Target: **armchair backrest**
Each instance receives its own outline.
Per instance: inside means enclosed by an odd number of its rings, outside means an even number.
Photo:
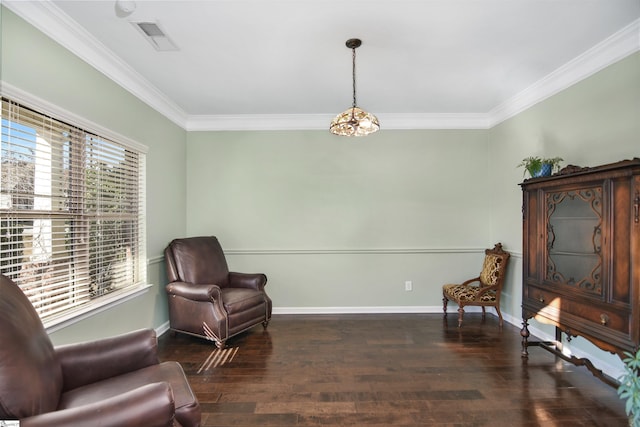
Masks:
[[[62,370],[51,342],[35,309],[18,285],[4,275],[0,275],[0,419],[9,419],[22,418],[56,410],[62,391]]]
[[[483,286],[496,286],[501,287],[504,280],[505,272],[510,254],[502,249],[502,243],[497,243],[493,249],[485,249],[485,257],[482,270],[480,274],[480,281]]]
[[[180,281],[196,284],[215,284],[221,287],[226,287],[229,282],[229,269],[223,251],[216,237],[212,236],[175,239],[170,242],[165,251],[165,258],[168,278],[169,282]]]

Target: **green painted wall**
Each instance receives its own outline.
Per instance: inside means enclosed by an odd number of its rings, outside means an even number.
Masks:
[[[53,340],[58,343],[111,335],[142,327],[158,327],[167,321],[166,300],[163,287],[166,282],[161,255],[166,244],[174,237],[184,235],[185,227],[185,151],[186,132],[90,66],[3,7],[0,14],[2,39],[1,58],[1,76],[3,81],[93,122],[139,142],[150,148],[147,157],[147,254],[149,259],[148,276],[154,287],[144,295],[52,334]]]
[[[230,268],[264,271],[270,279],[269,290],[276,308],[324,307],[333,309],[353,307],[363,310],[368,307],[441,307],[441,286],[443,282],[462,280],[477,275],[480,267],[480,250],[489,243],[488,225],[490,216],[487,158],[487,132],[483,130],[383,131],[365,138],[342,138],[325,131],[239,132],[191,132],[187,137],[187,231],[189,235],[215,234],[228,252]],[[403,286],[406,280],[412,281],[414,290],[406,293]]]

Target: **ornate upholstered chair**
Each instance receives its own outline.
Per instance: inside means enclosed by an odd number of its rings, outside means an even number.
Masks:
[[[168,298],[170,325],[171,330],[201,337],[214,341],[219,348],[223,348],[227,339],[259,324],[266,328],[270,320],[272,312],[272,303],[264,289],[268,278],[263,274],[229,272],[225,256],[217,238],[211,236],[174,239],[165,250],[165,259],[169,283],[166,287]]]
[[[139,330],[115,337],[95,341],[54,347],[51,342],[35,309],[19,287],[7,277],[0,275],[0,420],[20,420],[21,427],[53,426],[76,427],[94,426],[111,427],[177,427],[200,426],[202,411],[178,362],[158,362],[156,334],[153,330]]]
[[[455,301],[458,305],[458,327],[461,327],[463,320],[465,306],[481,306],[484,320],[486,313],[485,306],[494,306],[499,317],[499,325],[503,326],[503,320],[500,308],[500,296],[505,276],[505,272],[510,256],[510,254],[502,249],[502,243],[497,243],[494,248],[485,250],[485,257],[482,269],[479,276],[465,281],[461,284],[447,284],[443,285],[443,304],[444,316],[447,317],[447,307],[448,301]]]

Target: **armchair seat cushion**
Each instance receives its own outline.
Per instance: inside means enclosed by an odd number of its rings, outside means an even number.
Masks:
[[[265,306],[264,292],[252,289],[242,288],[223,288],[221,291],[222,301],[226,310],[229,315],[240,312],[243,312],[257,306]]]
[[[200,408],[196,398],[189,387],[183,370],[177,362],[164,362],[159,364],[150,366],[131,372],[77,388],[63,393],[59,405],[58,410],[68,409],[89,404],[97,403],[109,398],[114,397],[152,383],[165,382],[171,383],[175,403],[176,419],[182,425],[198,425],[201,417]]]
[[[487,291],[478,298],[478,295],[482,289],[480,286],[470,286],[458,284],[449,284],[443,286],[443,292],[450,300],[463,302],[466,301],[495,302],[497,297],[495,290]]]

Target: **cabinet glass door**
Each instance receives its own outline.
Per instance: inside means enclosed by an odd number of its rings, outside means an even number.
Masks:
[[[547,230],[546,241],[546,280],[554,284],[569,287],[596,296],[601,296],[603,291],[602,278],[602,222],[603,210],[602,187],[591,187],[571,190],[546,193],[546,226]]]

